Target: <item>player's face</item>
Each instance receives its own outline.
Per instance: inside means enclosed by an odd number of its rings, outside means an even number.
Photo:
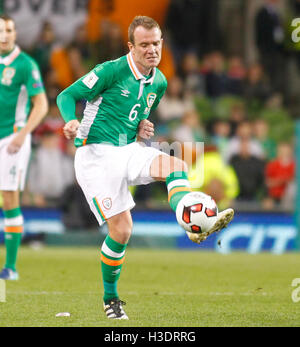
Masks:
[[[14,22],[11,20],[7,20],[0,19],[0,53],[3,54],[10,52],[14,47],[16,39],[16,32]]]
[[[161,32],[159,28],[154,28],[149,30],[139,25],[134,32],[134,44],[129,42],[128,45],[133,57],[133,59],[137,67],[142,74],[149,74],[152,68],[157,66],[160,62],[161,58],[162,43]]]

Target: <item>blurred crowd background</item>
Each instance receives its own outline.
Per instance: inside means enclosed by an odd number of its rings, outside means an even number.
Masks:
[[[16,20],[18,32],[18,44],[38,62],[42,73],[50,106],[49,114],[33,135],[34,148],[25,191],[22,196],[22,206],[59,207],[64,211],[65,224],[70,227],[87,227],[95,223],[74,177],[73,160],[75,149],[73,143],[66,141],[62,135],[63,121],[56,105],[56,96],[64,89],[99,63],[119,57],[127,53],[127,27],[135,15],[149,15],[158,21],[162,28],[164,41],[163,57],[160,67],[168,79],[168,89],[155,113],[149,117],[155,125],[155,141],[162,141],[186,143],[204,142],[204,179],[199,189],[213,196],[221,208],[232,206],[239,210],[252,211],[270,210],[293,211],[295,195],[295,122],[299,116],[300,98],[300,44],[292,42],[292,20],[300,15],[300,1],[296,0],[125,0],[83,0],[47,1],[47,8],[44,1],[14,0],[3,0],[2,9]],[[168,208],[165,184],[155,183],[151,185],[132,188],[138,208]],[[190,167],[190,178],[196,188],[198,178],[195,169],[198,160],[203,160],[202,156],[193,158],[193,163]],[[81,117],[85,102],[79,102],[76,114]]]

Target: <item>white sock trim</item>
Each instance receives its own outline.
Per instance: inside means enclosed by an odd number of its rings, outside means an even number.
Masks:
[[[5,218],[4,221],[4,225],[7,226],[19,226],[23,225],[24,221],[24,220],[22,215],[12,218]]]
[[[167,185],[168,192],[169,194],[170,190],[174,188],[175,187],[183,186],[186,187],[190,187],[190,182],[186,179],[179,179],[175,180],[171,182]]]
[[[106,244],[104,240],[101,250],[102,250],[102,252],[111,257],[118,258],[122,258],[125,254],[125,249],[123,252],[119,253],[112,251]]]

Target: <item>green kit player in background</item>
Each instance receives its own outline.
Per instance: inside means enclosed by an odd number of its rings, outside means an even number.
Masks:
[[[104,291],[103,306],[108,319],[128,319],[117,291],[117,284],[124,260],[126,247],[132,231],[132,220],[130,210],[135,204],[127,186],[151,183],[156,180],[166,181],[170,205],[174,212],[182,197],[191,192],[186,165],[181,159],[163,153],[157,149],[136,142],[137,135],[147,140],[155,134],[153,124],[146,119],[157,106],[167,87],[167,80],[157,67],[161,58],[162,34],[158,24],[152,18],[138,15],[129,26],[129,54],[118,59],[98,65],[91,71],[62,92],[58,97],[57,102],[61,113],[65,121],[64,134],[69,139],[75,138],[76,151],[75,160],[76,177],[94,214],[100,225],[107,221],[109,232],[101,248],[101,262]],[[229,209],[220,213],[219,219],[211,233],[225,227],[233,216],[233,210]],[[76,118],[75,113],[76,100],[87,99],[81,124]],[[196,243],[202,242],[201,236],[194,234],[189,236]]]
[[[23,218],[20,206],[19,196],[24,187],[25,177],[31,150],[31,133],[41,121],[48,111],[48,105],[39,70],[37,64],[15,44],[16,38],[16,30],[14,21],[6,15],[0,15],[0,22],[0,114],[0,189],[3,199],[4,226],[6,253],[6,262],[0,274],[0,279],[11,280],[18,280],[18,275],[16,268],[17,254],[21,241],[23,229]]]

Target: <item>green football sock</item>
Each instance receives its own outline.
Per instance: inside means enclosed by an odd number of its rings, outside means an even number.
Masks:
[[[21,242],[23,230],[23,218],[22,213],[20,207],[14,209],[8,210],[3,210],[4,216],[4,224],[6,254],[6,262],[4,267],[16,271],[16,265],[18,252]]]
[[[166,179],[166,183],[168,191],[168,200],[170,205],[172,209],[176,212],[176,208],[179,202],[184,196],[190,192],[191,192],[190,183],[189,184],[187,173],[183,171],[175,171],[170,174]]]
[[[108,235],[105,240],[102,246],[101,251],[101,262],[102,274],[104,289],[104,295],[103,299],[105,303],[108,303],[111,299],[115,298],[119,298],[117,290],[117,283],[119,279],[121,271],[125,256],[125,250],[128,244],[121,244],[115,241]]]

